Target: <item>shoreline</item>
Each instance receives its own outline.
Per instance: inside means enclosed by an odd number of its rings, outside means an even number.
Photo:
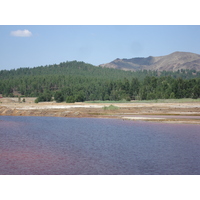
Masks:
[[[133,103],[135,102],[127,103],[76,103],[66,103],[46,102],[34,103],[34,98],[26,98],[26,102],[20,103],[17,100],[17,98],[5,98],[1,99],[0,110],[0,116],[39,116],[62,117],[91,118],[112,118],[126,120],[146,121],[151,122],[174,123],[196,124],[200,124],[200,102],[178,103]],[[109,109],[112,104],[113,109]],[[104,109],[107,107],[108,109]]]

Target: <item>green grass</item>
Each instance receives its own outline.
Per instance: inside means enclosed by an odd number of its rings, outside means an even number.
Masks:
[[[104,106],[103,109],[106,110],[115,110],[119,109],[119,107],[111,105],[109,106]]]
[[[200,102],[200,99],[184,98],[182,99],[165,99],[149,100],[141,100],[131,101],[134,103],[189,103],[196,102]]]
[[[122,100],[116,101],[112,101],[108,100],[104,101],[98,100],[94,100],[96,101],[85,101],[85,103],[130,103],[131,101]]]
[[[110,100],[104,101],[99,101],[101,100],[93,101],[87,101],[84,103],[185,103],[200,102],[200,98],[196,99],[188,98],[185,98],[181,99],[165,99],[149,100],[136,100],[128,101],[124,100],[116,101],[108,101]]]

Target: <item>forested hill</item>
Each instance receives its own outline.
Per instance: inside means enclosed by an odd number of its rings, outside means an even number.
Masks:
[[[135,99],[175,98],[189,97],[196,98],[200,97],[200,73],[193,70],[179,70],[176,72],[168,72],[164,71],[160,72],[156,71],[148,71],[146,70],[134,72],[100,67],[95,66],[81,62],[74,61],[70,62],[63,62],[59,64],[29,68],[22,68],[10,70],[0,70],[0,94],[4,96],[11,96],[22,95],[32,97],[38,97],[38,101],[50,101],[53,96],[57,102],[64,101],[70,102],[90,100],[119,100],[124,99],[128,100]]]
[[[40,66],[32,68],[21,68],[9,70],[1,70],[0,73],[0,80],[4,79],[23,78],[29,76],[42,76],[53,75],[78,76],[96,78],[111,79],[109,80],[116,79],[120,79],[125,78],[129,79],[135,77],[136,77],[140,80],[142,80],[147,76],[170,76],[176,78],[190,79],[193,78],[200,77],[200,72],[198,72],[194,70],[179,70],[175,72],[168,71],[144,70],[140,70],[135,72],[131,71],[126,71],[118,69],[106,68],[99,66],[98,67],[93,65],[82,62],[75,61],[67,62],[62,62],[59,64],[48,65],[44,66]]]
[[[72,61],[70,62],[63,62],[59,64],[50,65],[42,66],[31,68],[22,68],[10,70],[4,70],[0,71],[0,78],[3,79],[7,79],[20,77],[21,78],[29,76],[46,76],[51,75],[56,76],[54,75],[76,76],[80,76],[88,78],[90,77],[95,78],[99,78],[118,79],[124,77],[131,78],[129,77],[136,76],[136,74],[129,72],[125,72],[120,70],[101,68],[103,67],[98,67],[82,62]],[[144,78],[144,75],[142,73],[137,73],[137,75],[140,74],[141,78]]]

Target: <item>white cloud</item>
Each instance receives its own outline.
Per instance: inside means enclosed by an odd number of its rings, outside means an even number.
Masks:
[[[11,31],[10,35],[12,36],[19,37],[31,37],[32,35],[32,33],[28,30],[24,29],[26,30],[21,30]]]

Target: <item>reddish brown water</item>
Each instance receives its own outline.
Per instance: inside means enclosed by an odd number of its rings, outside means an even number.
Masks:
[[[63,175],[72,174],[106,174],[177,174],[200,174],[200,125],[168,124],[127,121],[112,119],[64,118],[42,117],[24,117],[0,116],[0,174],[52,174],[50,175],[59,174]]]

